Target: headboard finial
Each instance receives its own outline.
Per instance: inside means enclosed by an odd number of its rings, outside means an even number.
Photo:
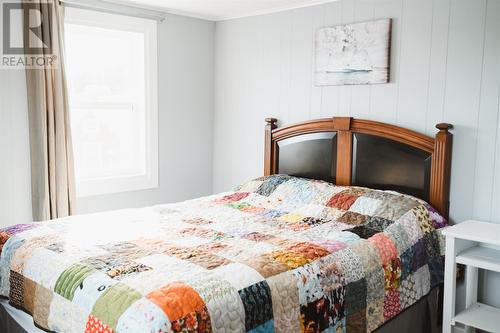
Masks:
[[[277,127],[277,118],[266,118],[265,135],[265,148],[264,171],[264,175],[267,176],[275,173],[276,166],[275,168],[276,162],[275,157],[276,157],[274,145],[273,140],[273,132]]]
[[[436,125],[436,128],[440,130],[440,131],[444,131],[447,132],[452,129],[453,129],[453,125],[448,123],[440,123]]]
[[[273,124],[276,125],[276,124],[278,120],[279,119],[274,118],[270,117],[272,118],[267,118],[265,119],[266,123],[273,125]]]

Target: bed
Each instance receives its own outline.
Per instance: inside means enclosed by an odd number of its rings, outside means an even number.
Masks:
[[[439,287],[443,279],[442,239],[438,230],[446,225],[451,149],[450,125],[440,124],[435,139],[388,124],[342,117],[316,120],[281,128],[273,118],[266,119],[264,176],[241,184],[232,191],[179,203],[72,217],[51,221],[11,226],[0,230],[0,293],[10,304],[0,309],[0,328],[15,327],[15,332],[29,332],[34,328],[13,318],[13,307],[31,315],[38,329],[57,332],[397,332],[427,332],[436,330]]]

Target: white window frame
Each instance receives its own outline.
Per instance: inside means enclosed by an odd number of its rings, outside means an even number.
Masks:
[[[145,85],[146,89],[145,94],[146,158],[146,175],[123,177],[111,177],[87,180],[77,180],[76,187],[76,197],[86,197],[123,192],[153,189],[159,187],[158,166],[159,162],[158,155],[158,78],[157,21],[146,19],[75,8],[65,8],[65,23],[118,30],[139,32],[144,34],[146,75]]]

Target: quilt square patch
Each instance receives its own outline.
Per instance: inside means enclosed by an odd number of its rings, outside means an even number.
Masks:
[[[207,253],[217,253],[223,250],[228,247],[228,244],[223,243],[219,242],[212,242],[204,244],[197,246],[196,245],[196,250]]]
[[[58,279],[56,283],[54,291],[63,297],[71,301],[73,298],[76,288],[80,287],[85,278],[92,274],[95,270],[88,266],[80,264],[75,264],[64,271]]]
[[[110,277],[118,280],[131,274],[149,271],[151,268],[145,265],[126,259],[119,257],[110,256],[108,257],[102,257],[94,262],[94,267],[99,270],[104,272]],[[102,259],[102,264],[98,263]]]
[[[199,311],[206,305],[200,296],[192,287],[185,283],[181,282],[176,282],[167,285],[150,293],[146,297],[160,308],[161,308],[171,321],[175,321],[184,317],[191,313]]]
[[[51,251],[58,253],[62,253],[66,252],[65,250],[67,247],[68,246],[66,242],[60,241],[58,241],[51,244],[48,244],[45,248]]]
[[[384,233],[378,233],[368,239],[377,248],[382,264],[386,264],[390,263],[392,259],[398,257],[398,252],[396,247],[393,241]]]
[[[318,218],[329,221],[335,221],[345,213],[345,212],[346,211],[331,207],[327,207],[323,209],[323,210],[318,216]]]
[[[385,321],[384,314],[384,298],[380,298],[382,299],[377,299],[372,301],[368,303],[367,308],[367,315],[368,331],[371,332],[380,326]]]
[[[291,251],[285,250],[278,250],[270,253],[269,256],[280,263],[284,265],[290,269],[294,269],[309,263],[311,260],[306,257],[305,255]]]
[[[357,332],[366,332],[367,330],[367,318],[366,314],[367,310],[368,309],[364,308],[354,313],[350,313],[352,314],[347,315],[346,322],[346,333]]]
[[[400,293],[398,289],[387,290],[384,301],[384,316],[385,320],[389,320],[397,315],[401,312]]]
[[[211,270],[216,268],[220,266],[229,264],[231,261],[227,259],[217,255],[209,253],[200,252],[195,255],[194,255],[188,259],[190,261],[206,269]]]
[[[344,318],[344,299],[345,291],[342,286],[321,298],[308,304],[301,306],[301,328],[302,332],[321,332],[333,326]]]
[[[399,258],[395,258],[391,259],[390,263],[384,264],[385,280],[385,289],[388,290],[393,290],[398,288],[399,286],[400,281],[401,277],[401,262]]]
[[[215,200],[215,202],[219,203],[220,204],[224,204],[236,202],[241,200],[249,196],[250,193],[246,192],[235,192],[235,193],[228,195],[226,195],[221,198]]]
[[[348,231],[349,230],[343,230],[345,231],[330,234],[327,239],[332,239],[345,243],[350,246],[350,245],[354,244],[360,240],[360,237],[357,235]]]
[[[320,259],[316,261],[312,264],[317,266],[319,271],[319,282],[324,294],[326,295],[341,286],[345,286],[346,282],[340,266],[331,255]]]
[[[274,333],[275,331],[275,329],[274,320],[270,320],[265,323],[257,327],[250,331],[248,332],[251,333]]]
[[[384,200],[381,201],[379,206],[372,216],[377,216],[390,220],[395,221],[418,204],[416,200],[401,195],[395,194],[390,194],[385,196]]]
[[[118,321],[116,332],[125,332],[129,333],[138,332],[171,332],[171,325],[170,321],[162,310],[157,306],[146,298],[142,298],[130,306],[121,316]]]
[[[347,244],[341,242],[326,240],[322,240],[324,241],[316,241],[315,244],[316,244],[324,249],[326,249],[329,253],[333,253],[341,250],[347,247]]]
[[[384,298],[385,292],[385,272],[383,268],[379,267],[367,273],[365,278],[367,285],[367,302],[368,304],[373,301]]]
[[[426,265],[428,259],[426,254],[424,240],[422,239],[415,244],[411,247],[412,258],[411,261],[411,271],[414,272],[418,270],[422,266]]]
[[[350,248],[345,249],[331,254],[331,257],[335,259],[337,263],[340,267],[342,274],[345,279],[346,283],[348,283],[362,279],[364,275],[361,258]]]
[[[422,205],[418,205],[412,209],[413,212],[419,222],[420,226],[421,229],[424,234],[433,232],[434,231],[434,227],[429,213],[427,209]]]
[[[302,221],[306,216],[299,214],[289,213],[279,217],[278,220],[281,221],[289,223],[298,223]]]
[[[321,214],[325,207],[324,205],[312,204],[308,204],[304,205],[301,205],[294,209],[293,212],[294,213],[307,216],[310,217],[317,217]]]
[[[398,223],[394,223],[385,229],[384,234],[385,232],[392,241],[393,241],[397,248],[399,254],[401,254],[405,252],[412,244],[407,234],[402,225]]]
[[[430,273],[430,282],[431,288],[432,288],[438,285],[444,281],[444,258],[440,257],[433,257],[435,258],[430,258],[427,265]]]
[[[329,220],[317,218],[315,217],[306,217],[300,222],[302,223],[309,226],[317,226],[329,222]]]
[[[381,217],[375,216],[371,216],[367,219],[366,226],[376,230],[380,232],[385,230],[395,222]]]
[[[113,329],[94,316],[93,315],[89,315],[88,320],[85,327],[85,333],[113,333]]]
[[[417,293],[422,296],[427,294],[430,290],[431,287],[430,282],[430,273],[427,265],[425,265],[413,273],[413,278],[416,283]]]
[[[375,270],[381,266],[381,262],[380,257],[376,248],[372,243],[368,241],[363,239],[355,243],[350,246],[353,252],[357,254],[361,260],[363,267],[364,272],[369,272]]]
[[[321,274],[318,265],[311,264],[299,268],[293,271],[294,278],[297,282],[297,287],[299,291],[299,301],[300,305],[305,305],[314,301],[324,296],[324,291],[320,279]]]
[[[419,300],[422,295],[419,295],[413,276],[409,275],[406,279],[401,282],[400,290],[401,306],[402,309],[406,309],[417,301]]]
[[[180,234],[202,237],[210,239],[214,241],[217,240],[217,241],[222,239],[225,237],[225,233],[212,229],[205,228],[199,227],[193,227],[189,228],[186,228],[180,231],[182,233]]]
[[[9,303],[15,307],[20,308],[24,307],[24,276],[18,272],[12,271],[10,273],[10,282]]]
[[[261,186],[264,181],[263,179],[256,179],[242,184],[235,189],[235,191],[242,192],[256,192],[260,186]]]
[[[63,294],[67,294],[69,290],[73,292],[67,297],[71,297],[70,300],[80,308],[90,313],[95,303],[109,288],[118,283],[118,281],[111,278],[107,275],[100,272],[93,271],[90,275],[85,274],[78,278],[77,279],[77,283],[71,283],[68,279],[75,275],[79,271],[75,269],[73,272],[66,272],[66,278],[61,280],[58,286],[61,290]],[[67,288],[72,285],[76,286],[75,290]],[[68,291],[64,290],[66,286]],[[86,271],[82,270],[81,273]]]
[[[369,216],[373,215],[379,206],[380,204],[380,200],[361,196],[353,203],[349,209],[350,211]]]
[[[274,276],[267,279],[271,292],[273,311],[273,319],[275,326],[275,331],[281,333],[295,332],[300,331],[299,320],[300,316],[299,293],[297,286],[299,282],[294,271],[288,271]]]
[[[273,235],[263,234],[259,232],[252,232],[245,235],[244,238],[254,241],[259,242],[267,241],[274,238],[276,237]]]
[[[243,211],[251,206],[249,203],[245,202],[241,202],[237,201],[239,202],[231,202],[226,204],[226,206],[231,208]]]
[[[250,286],[254,284],[264,280],[264,277],[256,270],[246,265],[239,263],[230,263],[230,264],[223,266],[218,267],[212,271],[216,276],[229,282],[236,290],[240,290]]]
[[[323,257],[330,254],[326,249],[313,243],[302,242],[291,246],[287,248],[287,250],[298,253],[304,255],[307,259],[312,260],[314,260],[318,258]]]
[[[100,246],[103,249],[107,251],[111,254],[115,256],[119,256],[134,259],[150,255],[152,254],[152,251],[145,248],[139,246],[135,243],[129,242],[120,242],[118,243],[108,244]]]
[[[278,218],[286,214],[287,214],[287,212],[279,210],[271,209],[269,209],[262,212],[261,211],[262,216],[266,217],[271,219]]]
[[[367,304],[366,300],[367,296],[367,286],[365,278],[349,283],[345,288],[345,307],[346,315],[354,314],[366,308]]]
[[[239,291],[239,294],[244,306],[246,316],[245,319],[245,329],[249,331],[263,324],[272,319],[272,315],[273,313],[271,291],[267,282],[265,281],[260,282]]]
[[[405,279],[413,272],[412,267],[412,263],[413,253],[411,248],[410,248],[404,252],[400,257],[401,263],[401,279]]]
[[[411,245],[415,244],[419,240],[423,237],[423,233],[419,225],[417,218],[413,212],[409,211],[400,218],[397,222],[399,224],[403,227],[410,241]]]
[[[441,256],[440,253],[440,242],[438,237],[436,233],[428,233],[424,235],[423,240],[425,248],[425,251],[428,258],[437,258]]]
[[[51,309],[51,304],[53,296],[52,291],[37,284],[36,284],[33,303],[33,318],[36,323],[43,327],[48,327],[48,320]]]
[[[36,294],[37,284],[33,281],[29,279],[25,278],[24,281],[24,308],[28,313],[33,314],[34,312],[34,306]]]
[[[358,198],[359,196],[342,192],[340,192],[331,197],[327,203],[326,206],[339,209],[346,211],[351,207]]]
[[[275,190],[278,186],[286,181],[287,181],[292,178],[291,177],[286,175],[275,175],[274,177],[270,178],[266,178],[263,182],[255,192],[263,196],[270,196]]]
[[[349,229],[349,232],[351,232],[359,236],[360,238],[367,239],[378,233],[379,231],[376,230],[368,227],[364,225],[359,225],[351,229]]]
[[[96,302],[92,310],[92,315],[106,325],[112,329],[115,330],[119,318],[133,303],[142,298],[141,294],[137,291],[123,284],[118,283],[106,290]]]
[[[213,222],[213,221],[199,217],[195,217],[191,218],[183,219],[183,222],[186,223],[194,225],[205,225],[212,224]]]
[[[368,217],[364,215],[355,212],[347,211],[337,220],[338,222],[343,223],[349,225],[356,226],[364,224],[367,221]]]
[[[447,226],[448,224],[447,220],[438,213],[433,207],[426,203],[424,205],[428,211],[430,215],[434,228],[437,229],[442,228]]]
[[[207,308],[203,307],[197,311],[192,312],[181,318],[176,320],[171,323],[171,329],[173,333],[182,332],[212,332],[210,317]]]
[[[299,222],[300,223],[289,223],[283,226],[283,228],[288,230],[289,231],[293,231],[298,232],[310,229],[311,227],[307,224]]]

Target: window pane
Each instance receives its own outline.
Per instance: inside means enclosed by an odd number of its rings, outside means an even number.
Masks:
[[[147,169],[146,128],[146,104],[145,37],[143,33],[102,28],[80,24],[67,23],[65,27],[66,33],[66,50],[67,74],[69,86],[71,117],[75,158],[75,168],[77,181],[136,176],[145,175]]]

